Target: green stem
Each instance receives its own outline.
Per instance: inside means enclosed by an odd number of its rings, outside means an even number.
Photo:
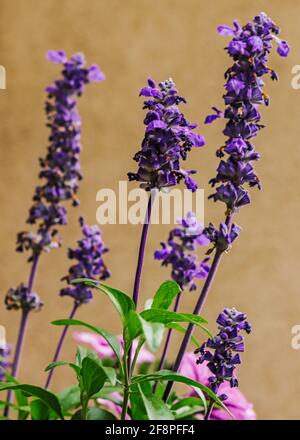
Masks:
[[[122,408],[121,420],[126,420],[126,418],[128,407],[129,402],[130,386],[129,382],[128,365],[128,353],[124,353],[124,359],[123,357],[124,365],[124,392]]]

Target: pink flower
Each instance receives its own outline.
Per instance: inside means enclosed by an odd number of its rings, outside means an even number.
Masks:
[[[83,343],[89,345],[98,355],[101,359],[105,358],[109,358],[113,359],[115,356],[114,352],[104,338],[95,334],[88,332],[74,332],[73,336],[77,343]],[[150,363],[154,361],[154,355],[143,347],[140,351],[137,359],[137,363]],[[132,345],[133,357],[136,350],[138,342],[135,340]],[[122,336],[117,336],[122,345],[123,347],[123,340]]]
[[[225,393],[228,397],[225,403],[229,410],[237,420],[256,420],[256,414],[253,408],[253,404],[249,402],[238,388],[231,388],[229,382],[224,382],[219,389],[219,393]],[[181,368],[180,369],[180,373],[206,386],[209,386],[208,378],[212,375],[207,367],[206,363],[198,365],[196,363],[196,356],[192,353],[186,353],[183,359]],[[211,420],[230,420],[231,418],[225,410],[218,409],[214,409],[211,416]],[[196,396],[194,390],[191,395]]]

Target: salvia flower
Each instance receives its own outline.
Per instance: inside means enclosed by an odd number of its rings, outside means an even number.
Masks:
[[[147,86],[141,89],[140,95],[147,98],[144,102],[144,109],[148,110],[147,114],[144,120],[146,127],[145,136],[142,143],[141,150],[134,155],[134,159],[138,164],[138,171],[135,173],[128,173],[129,180],[135,180],[141,183],[141,187],[150,190],[154,188],[159,189],[174,186],[183,179],[188,189],[194,192],[197,188],[196,182],[192,179],[191,175],[197,172],[194,170],[184,170],[181,166],[181,161],[186,159],[189,151],[194,147],[202,147],[205,143],[203,136],[192,131],[198,126],[188,122],[178,107],[180,103],[186,103],[186,99],[178,95],[177,89],[175,83],[170,79],[162,82],[158,85],[149,77]]]
[[[44,251],[48,252],[52,249],[60,246],[60,238],[56,227],[67,224],[67,210],[62,203],[71,199],[74,206],[78,205],[77,193],[79,181],[82,177],[80,173],[80,163],[79,159],[81,148],[80,138],[81,124],[79,113],[77,109],[77,98],[81,96],[86,84],[95,81],[102,81],[105,77],[96,64],[86,68],[83,54],[78,53],[68,59],[64,51],[48,51],[47,58],[51,61],[62,65],[61,78],[46,88],[47,95],[45,109],[48,127],[50,131],[49,140],[46,156],[39,160],[41,169],[39,175],[41,184],[36,187],[33,199],[33,204],[29,210],[29,216],[26,223],[37,226],[35,231],[22,231],[17,234],[17,245],[16,250],[19,252],[30,251],[29,261],[33,261]],[[9,290],[5,301],[8,309],[40,309],[42,304],[37,295],[31,292],[26,293],[28,287],[22,283],[16,288]]]
[[[83,218],[80,218],[79,221],[82,231],[83,238],[78,241],[78,245],[76,249],[69,249],[68,256],[71,260],[75,260],[76,264],[72,265],[67,276],[62,279],[65,280],[70,284],[72,280],[79,278],[89,278],[99,280],[104,280],[110,277],[110,273],[103,261],[103,254],[109,250],[104,245],[101,231],[97,225],[93,226],[89,226],[85,224]],[[91,288],[81,283],[71,285],[60,290],[60,296],[69,296],[73,298],[77,306],[89,302],[93,297]]]
[[[225,382],[229,382],[230,386],[234,387],[238,386],[238,382],[234,373],[237,365],[241,363],[239,352],[244,352],[244,337],[240,334],[242,330],[249,334],[251,330],[251,325],[247,322],[245,314],[240,312],[233,308],[232,309],[226,308],[218,317],[216,322],[218,323],[219,333],[213,339],[209,338],[200,348],[194,352],[201,355],[196,362],[200,364],[207,361],[207,366],[212,374],[208,379],[211,388],[216,394],[221,384]],[[228,397],[223,393],[220,397],[224,400]]]
[[[224,95],[225,111],[223,112],[213,106],[214,113],[206,118],[205,122],[210,123],[219,118],[223,117],[227,122],[223,132],[227,139],[224,146],[217,151],[217,156],[221,158],[216,177],[210,180],[211,186],[216,186],[216,192],[210,196],[215,201],[224,202],[227,207],[227,213],[235,212],[245,205],[250,203],[250,197],[244,185],[262,187],[251,162],[258,160],[260,156],[255,150],[251,141],[264,126],[261,123],[261,116],[258,110],[259,105],[269,105],[269,98],[263,91],[264,83],[262,79],[264,75],[269,74],[274,81],[278,78],[276,72],[269,68],[267,64],[273,41],[278,45],[277,53],[284,57],[288,55],[289,49],[287,42],[278,39],[279,29],[265,13],[261,13],[251,22],[242,27],[235,21],[233,27],[222,25],[217,29],[220,35],[233,37],[226,49],[229,55],[233,59],[234,63],[225,73],[226,82]]]
[[[21,309],[28,312],[33,310],[38,311],[42,308],[43,304],[37,293],[33,292],[28,292],[28,287],[23,282],[16,288],[10,288],[7,293],[5,299],[5,303],[7,310],[17,310]]]
[[[214,248],[221,252],[228,250],[228,249],[234,241],[239,235],[241,228],[237,225],[233,223],[232,225],[228,226],[223,221],[220,225],[218,230],[211,222],[205,229],[204,227],[203,233],[207,238],[214,246],[206,253],[209,254],[213,251]]]
[[[228,382],[225,382],[219,386],[219,394],[227,394],[226,405],[227,408],[235,418],[237,420],[255,420],[256,416],[253,405],[238,388],[232,388]],[[195,354],[190,352],[189,352],[184,355],[180,369],[180,373],[200,383],[205,386],[210,386],[209,377],[211,377],[211,372],[207,366],[207,362],[196,365],[195,360]],[[230,414],[222,408],[218,408],[214,407],[210,416],[210,420],[232,420]],[[197,394],[192,388],[188,396],[197,397]],[[203,420],[203,414],[196,415],[196,417]]]
[[[195,252],[198,246],[207,245],[210,241],[203,232],[203,228],[198,221],[194,213],[189,212],[186,218],[178,220],[179,226],[170,231],[169,237],[166,243],[161,243],[162,249],[156,251],[154,255],[155,259],[162,261],[162,266],[171,266],[172,270],[171,275],[173,280],[177,282],[182,289],[188,288],[192,290],[196,289],[195,279],[199,279],[206,278],[210,268],[207,257],[203,261],[199,261]]]
[[[5,379],[5,371],[9,369],[10,365],[11,365],[9,361],[9,357],[11,353],[11,346],[8,344],[4,345],[6,346],[0,346],[0,382],[4,381]]]
[[[47,126],[50,131],[46,157],[40,159],[41,170],[39,176],[41,184],[36,187],[32,206],[29,211],[28,224],[37,224],[37,232],[20,232],[17,237],[17,250],[21,252],[29,249],[32,253],[31,260],[34,254],[59,246],[59,241],[57,237],[57,226],[67,224],[67,209],[60,203],[70,199],[75,207],[79,202],[77,198],[78,184],[82,177],[80,171],[80,158],[81,145],[80,141],[81,125],[80,115],[77,109],[77,98],[81,96],[84,91],[85,85],[94,81],[102,81],[105,77],[97,66],[86,67],[86,62],[83,54],[79,53],[68,59],[63,51],[49,51],[47,56],[50,61],[62,64],[62,77],[46,88],[47,96],[45,107]]]

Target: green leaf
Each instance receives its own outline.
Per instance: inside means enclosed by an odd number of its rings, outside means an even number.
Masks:
[[[185,313],[178,313],[161,309],[156,309],[152,308],[152,309],[145,310],[141,312],[140,316],[147,321],[152,322],[157,322],[165,324],[168,324],[172,322],[186,322],[191,323],[197,326],[202,327],[202,323],[208,323],[201,316]]]
[[[93,408],[89,408],[87,411],[87,415],[86,420],[117,420],[117,418],[112,414],[105,410],[100,408],[95,407]],[[82,410],[78,410],[72,417],[72,420],[83,420],[83,414]]]
[[[222,408],[226,410],[229,415],[233,418],[234,417],[227,408],[224,404],[212,390],[196,381],[193,380],[178,373],[173,372],[170,370],[162,370],[156,373],[145,375],[139,375],[132,378],[132,382],[133,384],[137,383],[141,383],[145,381],[155,381],[159,380],[164,381],[169,381],[183,383],[189,386],[200,389],[204,392],[214,401],[219,404]]]
[[[125,350],[126,352],[134,339],[141,335],[142,332],[142,328],[138,313],[136,311],[132,310],[131,309],[128,314],[125,321],[124,330]]]
[[[149,348],[152,352],[155,352],[160,345],[162,341],[164,332],[164,325],[159,323],[152,323],[145,320],[140,316],[139,317],[139,318],[143,331],[144,336],[146,340],[147,344]]]
[[[31,401],[30,405],[30,409],[32,420],[49,420],[50,414],[50,410],[48,406],[42,400],[38,399]]]
[[[145,396],[139,384],[138,388],[148,416],[149,420],[174,420],[174,417],[172,413],[164,401],[154,395],[150,396]]]
[[[176,282],[172,281],[165,281],[159,288],[154,297],[153,302],[151,308],[158,309],[163,309],[167,310],[170,306],[173,300],[181,291],[181,290],[179,286]]]
[[[86,278],[82,278],[71,281],[73,283],[78,283],[82,282],[95,288],[101,291],[108,296],[111,301],[119,314],[123,322],[124,322],[127,315],[130,310],[135,310],[135,306],[133,301],[128,295],[123,292],[102,283],[98,283],[97,281]]]
[[[84,399],[87,400],[95,394],[100,391],[104,384],[106,380],[107,376],[105,372],[101,366],[96,362],[92,358],[86,357],[82,362],[82,367],[81,371],[82,383],[83,388],[82,393],[84,393]]]
[[[64,413],[68,412],[71,409],[78,408],[80,404],[80,389],[78,385],[74,385],[72,386],[67,388],[63,390],[58,394],[58,398],[63,412]]]
[[[171,408],[172,410],[176,410],[183,407],[190,406],[190,407],[197,406],[203,406],[203,404],[202,400],[196,397],[186,397],[188,398],[184,398],[174,404]]]
[[[46,372],[59,366],[69,365],[69,362],[63,361],[55,361],[57,362],[52,362],[46,367],[44,371]]]
[[[116,337],[105,330],[97,326],[97,327],[84,322],[79,320],[74,320],[64,319],[62,320],[57,320],[52,322],[52,324],[57,325],[63,325],[61,326],[70,325],[68,326],[75,325],[82,326],[87,328],[102,336],[107,342],[110,346],[114,352],[120,365],[121,369],[123,368],[122,366],[121,351],[121,343]]]
[[[147,396],[149,392],[152,392],[152,387],[150,383],[149,382],[145,382],[140,384],[141,385],[135,384],[131,385],[130,398],[130,404],[129,413],[132,420],[148,420],[148,418],[146,410],[142,400],[141,397],[138,386],[142,387],[143,393],[144,391]]]
[[[114,415],[107,411],[103,409],[96,407],[92,408],[89,408],[88,411],[87,416],[87,420],[117,420],[117,419]]]
[[[111,367],[107,367],[105,366],[100,362],[101,367],[105,373],[107,377],[107,378],[112,386],[115,386],[117,382],[117,378],[116,369]]]
[[[18,420],[26,420],[29,415],[29,410],[25,410],[21,408],[23,407],[27,407],[29,408],[28,404],[28,400],[21,390],[15,390],[15,395],[18,406],[19,407],[18,412]],[[8,382],[19,384],[19,383],[14,377],[10,375],[7,371],[3,370],[3,372]]]
[[[75,372],[77,377],[79,377],[81,372],[81,368],[77,365],[76,364],[64,361],[55,361],[57,362],[53,362],[48,365],[45,370],[46,372],[57,367],[66,365],[73,369]]]
[[[9,389],[14,390],[20,390],[30,395],[38,398],[42,401],[57,414],[63,420],[63,416],[59,402],[56,396],[52,393],[39,387],[27,384],[2,383],[0,383],[0,391]]]
[[[76,365],[81,368],[83,359],[89,355],[90,351],[88,348],[78,345],[77,348],[75,360]]]

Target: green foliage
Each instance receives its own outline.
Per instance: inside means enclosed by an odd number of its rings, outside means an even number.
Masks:
[[[5,390],[20,390],[30,396],[36,397],[42,401],[49,409],[52,409],[57,416],[62,419],[64,418],[62,412],[60,404],[58,398],[52,393],[48,391],[43,389],[43,388],[32,385],[24,384],[4,383],[0,383],[0,391]]]
[[[108,399],[118,405],[123,403],[112,397],[112,392],[123,401],[124,393],[129,399],[128,413],[133,420],[182,420],[194,417],[194,413],[207,411],[206,395],[220,407],[227,408],[210,389],[195,381],[172,371],[164,370],[152,373],[141,365],[140,374],[131,377],[138,354],[144,343],[154,352],[161,344],[165,328],[171,328],[183,333],[187,330],[182,324],[193,324],[211,336],[205,326],[206,322],[204,318],[192,314],[172,312],[168,310],[176,296],[180,294],[180,287],[174,281],[167,281],[160,286],[147,309],[138,314],[131,298],[123,292],[103,284],[99,284],[92,280],[81,279],[74,282],[82,282],[98,289],[108,297],[117,311],[123,327],[124,348],[116,336],[101,328],[76,319],[63,319],[52,322],[56,326],[80,326],[90,330],[103,338],[114,352],[115,358],[110,360],[100,360],[97,354],[83,347],[78,347],[75,362],[58,361],[48,365],[46,371],[62,366],[68,366],[74,371],[78,383],[61,391],[57,396],[41,388],[15,382],[13,378],[7,376],[9,383],[0,383],[0,390],[12,389],[16,394],[18,404],[12,405],[18,412],[19,419],[26,419],[30,413],[32,420],[50,420],[67,417],[73,420],[116,420],[115,416],[98,404],[98,398]],[[193,388],[198,397],[185,397],[180,399],[173,393],[167,403],[162,400],[166,381],[179,382]],[[135,339],[138,339],[137,351],[131,358],[131,374],[129,374],[127,366],[130,348]],[[193,335],[191,341],[197,346],[201,345]],[[153,393],[153,382],[157,382],[156,392]]]

